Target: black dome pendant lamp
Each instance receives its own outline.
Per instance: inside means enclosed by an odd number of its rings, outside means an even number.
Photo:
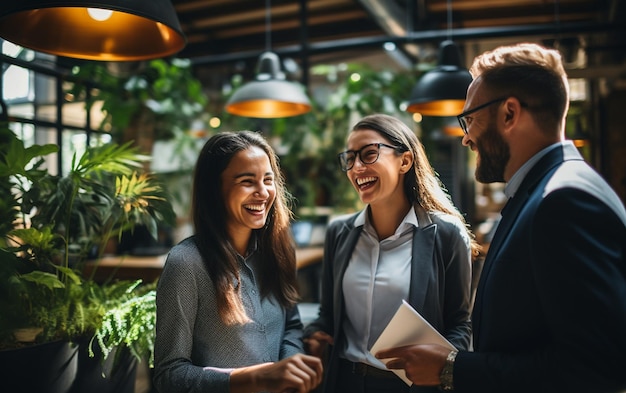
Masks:
[[[442,42],[439,48],[438,63],[436,67],[422,75],[413,89],[409,99],[406,111],[413,113],[420,113],[426,116],[455,116],[462,112],[467,94],[467,89],[472,81],[472,77],[468,70],[462,66],[461,56],[458,46],[450,39],[451,19],[451,0],[448,0],[448,39]]]
[[[14,1],[4,0],[0,6],[0,37],[18,45],[38,51],[60,56],[90,60],[115,61],[137,61],[163,57],[175,54],[185,46],[186,40],[174,9],[169,0],[26,0]]]
[[[269,50],[270,44],[270,16],[271,8],[268,0],[266,0],[266,42],[267,50],[261,54],[257,65],[256,76],[255,80],[247,83],[234,92],[226,104],[225,109],[229,113],[243,117],[260,118],[282,118],[300,115],[311,111],[311,105],[302,85],[286,80],[285,72],[282,72],[280,60],[277,54]]]

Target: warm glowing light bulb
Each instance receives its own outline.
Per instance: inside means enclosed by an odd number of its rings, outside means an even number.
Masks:
[[[221,125],[221,121],[220,118],[216,117],[212,117],[209,121],[209,125],[213,128],[217,128]]]
[[[88,13],[90,17],[97,21],[104,21],[110,18],[113,12],[112,10],[96,8],[88,8]]]

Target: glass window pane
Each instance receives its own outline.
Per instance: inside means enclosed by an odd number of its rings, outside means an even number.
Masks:
[[[35,109],[33,104],[29,102],[30,103],[14,104],[8,104],[8,112],[9,116],[18,118],[27,119],[34,119],[34,115]]]
[[[3,91],[2,93],[6,103],[17,102],[32,101],[31,76],[29,70],[15,65],[9,65],[3,74]]]

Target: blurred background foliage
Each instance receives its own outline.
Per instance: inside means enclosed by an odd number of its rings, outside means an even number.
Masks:
[[[74,74],[78,79],[69,92],[78,100],[84,100],[88,110],[97,100],[102,100],[105,115],[97,131],[110,133],[116,142],[134,141],[144,151],[153,151],[153,161],[176,162],[176,168],[163,171],[161,177],[165,180],[179,215],[187,215],[192,172],[196,157],[206,138],[217,132],[224,131],[252,130],[261,132],[271,141],[280,158],[288,189],[294,198],[294,208],[328,206],[339,212],[356,210],[360,207],[358,197],[337,165],[337,154],[345,148],[345,140],[351,126],[363,116],[381,112],[401,118],[409,124],[415,124],[408,113],[402,110],[403,101],[409,94],[418,77],[417,72],[375,69],[366,64],[320,65],[310,69],[311,78],[316,80],[309,92],[313,106],[312,111],[304,115],[289,118],[271,119],[258,119],[233,116],[224,111],[224,104],[232,93],[244,82],[241,75],[234,75],[229,86],[220,95],[209,97],[192,74],[190,63],[184,60],[153,60],[131,70],[115,72],[102,63],[89,63],[75,69]],[[168,143],[171,157],[154,154],[154,144],[158,141]],[[219,118],[219,124],[212,124],[211,118]]]
[[[281,166],[284,172],[289,190],[296,199],[296,207],[330,206],[337,211],[351,211],[359,208],[358,196],[338,166],[337,154],[344,149],[347,135],[353,124],[365,115],[380,112],[399,117],[411,124],[412,120],[409,114],[401,110],[402,100],[409,96],[410,90],[418,78],[414,73],[376,70],[364,64],[347,64],[339,66],[316,66],[311,69],[311,74],[316,78],[324,78],[324,90],[312,92],[313,110],[307,114],[290,118],[276,119],[247,119],[224,115],[224,124],[230,129],[257,129],[262,131],[274,144],[281,158]]]

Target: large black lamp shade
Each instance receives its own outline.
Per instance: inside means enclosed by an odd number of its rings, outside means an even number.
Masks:
[[[175,54],[185,46],[186,40],[174,9],[169,0],[103,0],[99,1],[59,0],[2,0],[0,7],[0,37],[24,47],[55,55],[90,60],[115,61],[137,61],[164,57]]]
[[[440,44],[438,63],[437,67],[423,74],[413,89],[406,110],[412,113],[420,113],[427,116],[456,116],[463,111],[467,90],[472,80],[470,72],[461,66],[461,57],[457,46],[449,39]]]
[[[306,113],[311,110],[311,105],[302,85],[286,80],[285,76],[281,69],[278,55],[270,51],[266,51],[260,57],[258,62],[256,80],[247,83],[233,93],[226,105],[226,111],[235,115],[254,118],[277,118],[290,117]]]

